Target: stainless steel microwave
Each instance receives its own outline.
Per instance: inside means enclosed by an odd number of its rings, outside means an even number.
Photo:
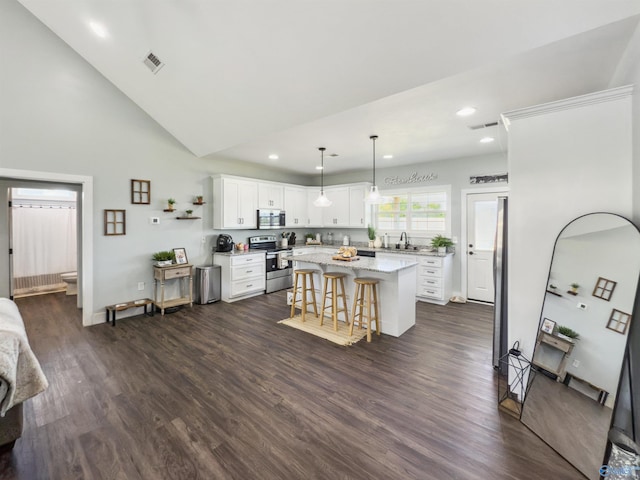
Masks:
[[[285,211],[281,210],[271,209],[257,209],[257,223],[258,229],[279,229],[285,227]]]

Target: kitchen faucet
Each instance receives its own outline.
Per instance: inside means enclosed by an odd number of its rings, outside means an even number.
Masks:
[[[400,236],[399,242],[401,245],[403,237],[404,235],[404,248],[406,249],[409,244],[408,239],[406,232],[402,232]]]

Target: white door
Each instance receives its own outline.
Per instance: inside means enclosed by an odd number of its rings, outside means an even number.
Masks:
[[[480,194],[467,194],[467,299],[472,300],[493,303],[494,299],[493,257],[495,236],[497,225],[497,203],[498,193],[484,193]]]

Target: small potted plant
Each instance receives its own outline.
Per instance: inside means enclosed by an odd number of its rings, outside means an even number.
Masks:
[[[570,284],[570,291],[567,293],[570,293],[574,295],[577,295],[579,286],[579,284],[574,282]]]
[[[173,211],[174,209],[174,205],[176,204],[176,200],[173,198],[169,198],[167,201],[168,205],[168,209],[169,211]]]
[[[374,227],[369,224],[367,228],[367,232],[369,240],[368,245],[369,249],[374,247],[374,242],[376,238],[376,231]]]
[[[191,209],[189,209],[185,211],[185,212],[187,216],[187,217],[191,217],[193,213],[193,210]]]
[[[285,248],[288,247],[289,236],[289,232],[282,232],[281,236],[282,238],[281,242],[281,246]]]
[[[203,201],[203,197],[202,195],[198,195],[195,197],[195,201],[194,204],[198,204],[200,205],[204,203]]]
[[[171,265],[175,259],[175,255],[173,251],[160,251],[153,254],[152,258],[156,263],[157,266],[162,266]]]
[[[555,333],[558,335],[562,336],[567,337],[573,340],[578,340],[579,338],[579,334],[570,328],[565,326],[557,326],[556,329]]]
[[[437,235],[432,238],[431,245],[434,248],[436,248],[439,254],[445,254],[447,251],[447,247],[450,247],[454,245],[451,239],[443,236],[444,235]]]
[[[314,235],[310,233],[306,233],[308,234],[305,234],[306,243],[308,244],[312,242],[314,238]]]

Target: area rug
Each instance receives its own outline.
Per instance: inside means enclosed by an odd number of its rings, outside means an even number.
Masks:
[[[277,322],[311,334],[330,341],[339,345],[348,346],[357,342],[361,339],[366,336],[366,329],[354,329],[354,334],[349,336],[349,327],[343,322],[338,321],[338,332],[334,331],[331,318],[326,318],[321,327],[319,324],[319,318],[311,314],[307,314],[305,318],[305,322],[302,322],[299,314],[291,318],[287,318]]]

